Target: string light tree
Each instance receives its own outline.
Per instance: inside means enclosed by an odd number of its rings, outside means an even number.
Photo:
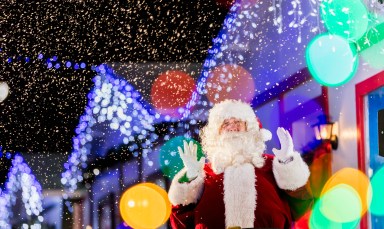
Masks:
[[[157,138],[153,124],[159,116],[149,113],[149,108],[141,96],[127,81],[116,76],[112,69],[105,65],[101,65],[93,68],[97,75],[93,78],[94,86],[88,96],[88,104],[83,115],[80,117],[80,121],[76,129],[76,135],[73,139],[73,150],[67,161],[64,165],[64,171],[62,174],[61,182],[64,186],[67,192],[64,196],[65,202],[70,212],[72,208],[68,196],[76,191],[83,191],[87,189],[91,189],[91,184],[82,182],[89,178],[89,173],[84,173],[90,162],[94,159],[104,155],[94,155],[97,149],[92,149],[93,141],[99,141],[95,135],[98,130],[97,128],[102,128],[102,135],[106,137],[113,136],[117,144],[130,145],[132,156],[144,161],[142,163],[147,161],[147,157],[152,151],[152,144]],[[97,144],[103,144],[102,141]]]
[[[37,181],[30,168],[19,154],[12,154],[8,152],[3,156],[12,161],[12,165],[8,174],[8,178],[3,191],[0,187],[0,228],[5,229],[10,229],[16,226],[19,228],[32,229],[41,229],[44,219],[41,214],[43,210],[42,203],[43,198],[42,193],[42,189],[40,183]],[[16,203],[19,198],[20,192],[21,190],[22,201],[25,211],[15,215],[12,208]],[[13,218],[20,218],[21,222],[11,222]],[[0,146],[0,156],[2,156],[2,150]],[[13,225],[15,223],[20,225]]]

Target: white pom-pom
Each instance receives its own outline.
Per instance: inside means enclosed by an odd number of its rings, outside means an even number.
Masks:
[[[261,131],[262,138],[264,142],[267,141],[271,140],[272,138],[272,133],[268,130],[263,128],[259,131]]]

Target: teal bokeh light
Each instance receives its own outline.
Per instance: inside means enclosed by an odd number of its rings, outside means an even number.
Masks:
[[[179,147],[184,148],[183,146],[183,142],[185,139],[188,143],[191,141],[198,145],[197,150],[197,156],[199,160],[203,155],[203,154],[200,143],[193,139],[182,137],[184,136],[179,136],[170,139],[161,147],[160,152],[160,163],[163,174],[171,179],[184,167],[183,163],[179,155],[178,148]]]
[[[379,172],[376,172],[371,180],[371,184],[373,192],[372,201],[370,207],[370,212],[375,215],[380,216],[384,216],[384,167],[377,171]]]
[[[368,12],[364,4],[359,0],[323,0],[320,7],[321,16],[329,32],[333,34],[338,35],[346,39],[351,41],[355,41],[364,35],[367,29],[368,25]]]
[[[356,72],[358,64],[358,59],[356,47],[340,36],[328,34],[321,34],[313,39],[309,44],[306,50],[306,59],[309,70],[316,81],[325,86],[339,86],[346,83],[353,77]]]

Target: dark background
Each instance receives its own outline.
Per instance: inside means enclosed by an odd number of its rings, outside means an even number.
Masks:
[[[200,0],[88,0],[25,1],[2,0],[0,4],[0,81],[6,81],[10,88],[10,94],[0,105],[0,143],[2,154],[0,165],[0,183],[2,185],[10,164],[9,160],[5,158],[5,152],[19,152],[39,155],[50,153],[68,155],[72,148],[72,138],[80,116],[84,111],[87,101],[86,96],[93,84],[92,79],[95,74],[91,66],[107,62],[133,62],[137,63],[154,62],[166,62],[201,63],[205,60],[208,50],[212,44],[212,40],[219,32],[229,8],[230,1]],[[86,68],[74,70],[74,63],[86,62]],[[60,64],[60,68],[47,68],[47,61]],[[73,65],[69,68],[64,67],[67,61],[71,61]],[[38,59],[39,54],[45,55],[42,59]],[[51,58],[57,55],[57,61]]]
[[[155,61],[166,62],[201,62],[205,59],[213,37],[218,33],[228,9],[212,0],[199,0],[187,1],[183,0],[159,1],[154,0],[120,1],[92,1],[9,1],[1,4],[1,63],[0,80],[7,82],[10,88],[10,95],[0,106],[0,139],[3,150],[29,152],[67,152],[71,150],[71,140],[80,115],[84,110],[87,100],[86,96],[92,86],[92,77],[96,74],[90,69],[90,65],[97,65],[106,62],[134,62],[138,63]],[[67,60],[78,63],[85,62],[88,66],[84,69],[64,68]],[[62,67],[48,69],[46,63],[47,57],[58,56],[56,63],[60,63]],[[36,58],[41,53],[45,55],[40,61]]]

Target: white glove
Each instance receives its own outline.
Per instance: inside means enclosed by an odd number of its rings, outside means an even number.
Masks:
[[[185,141],[183,141],[184,145],[184,152],[179,146],[178,149],[179,153],[182,160],[186,169],[186,174],[188,179],[191,179],[196,177],[200,174],[204,167],[205,161],[205,157],[201,157],[199,161],[197,159],[197,145],[192,142],[194,141],[190,141],[189,144]]]
[[[277,130],[277,134],[280,142],[281,148],[280,150],[279,150],[275,148],[272,149],[273,152],[278,159],[279,161],[284,163],[293,159],[292,157],[294,152],[293,145],[292,137],[288,131],[281,127],[280,126]]]

